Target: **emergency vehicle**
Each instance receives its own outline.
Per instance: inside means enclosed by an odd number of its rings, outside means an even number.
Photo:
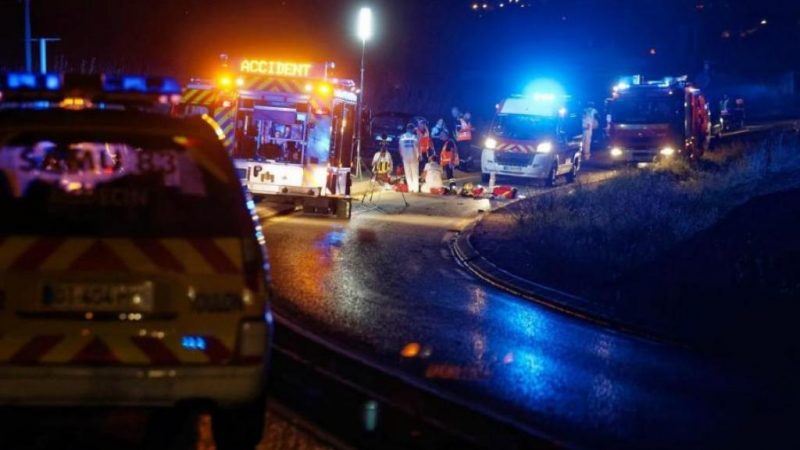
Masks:
[[[510,97],[498,104],[497,111],[488,134],[484,141],[481,162],[482,180],[488,183],[492,174],[545,180],[548,185],[554,184],[558,176],[565,176],[569,182],[574,181],[580,168],[581,158],[581,124],[577,115],[568,111],[566,97],[546,93]]]
[[[229,67],[225,63],[223,73],[213,82],[193,81],[187,87],[180,103],[185,114],[207,114],[215,118],[223,132],[226,145],[233,158],[242,182],[256,198],[269,197],[273,200],[292,202],[303,207],[305,211],[335,215],[343,219],[350,216],[351,163],[355,137],[357,96],[354,82],[331,77],[332,63],[319,64],[276,61],[257,59],[242,59]]]
[[[679,154],[691,158],[699,158],[709,146],[711,137],[711,125],[709,105],[701,91],[689,83],[685,77],[673,78],[669,77],[657,80],[645,81],[639,75],[624,80],[613,88],[612,97],[607,100],[607,132],[609,143],[609,155],[612,162],[641,162],[645,163]]]
[[[253,448],[261,436],[265,406],[265,378],[271,323],[269,312],[264,239],[249,202],[219,137],[220,130],[209,116],[181,119],[169,117],[169,105],[180,101],[180,84],[167,78],[10,73],[0,78],[0,307],[0,406],[103,407],[177,407],[185,421],[211,420],[212,435],[219,448]],[[179,423],[165,429],[165,439],[177,436],[182,428]],[[8,444],[5,430],[0,440]]]

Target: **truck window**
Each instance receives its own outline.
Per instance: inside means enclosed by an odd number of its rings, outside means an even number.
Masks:
[[[664,122],[669,122],[682,119],[681,103],[684,99],[678,98],[674,97],[654,97],[650,98],[642,97],[622,97],[615,100],[610,104],[609,110],[613,122],[622,123],[638,124]]]
[[[233,156],[269,160],[286,163],[301,164],[305,157],[306,147],[305,143],[308,112],[298,111],[298,104],[283,104],[279,105],[266,102],[242,102],[237,120],[237,133],[239,144]]]

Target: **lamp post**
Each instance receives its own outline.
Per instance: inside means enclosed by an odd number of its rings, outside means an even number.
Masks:
[[[34,38],[30,41],[38,41],[39,43],[40,69],[40,73],[43,74],[47,73],[47,42],[56,42],[60,41],[60,38],[47,38],[44,37],[40,38]]]
[[[360,72],[360,89],[357,112],[357,118],[356,122],[357,126],[356,133],[357,144],[356,151],[356,177],[361,178],[361,166],[362,162],[361,157],[362,142],[363,138],[362,133],[362,123],[364,96],[365,92],[364,86],[365,70],[365,57],[366,43],[372,36],[373,31],[372,14],[371,8],[364,7],[359,10],[357,33],[362,43],[361,63]]]
[[[32,44],[31,35],[31,11],[30,0],[24,0],[24,32],[25,54],[25,66],[27,72],[32,72],[32,57],[31,42]]]

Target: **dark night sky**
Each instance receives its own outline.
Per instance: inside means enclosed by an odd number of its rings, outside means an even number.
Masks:
[[[64,39],[51,48],[51,66],[63,62],[73,69],[89,68],[94,57],[95,70],[153,71],[174,73],[183,76],[206,76],[212,71],[219,53],[315,61],[336,60],[343,74],[356,78],[360,46],[353,31],[357,7],[371,3],[377,15],[379,33],[369,47],[369,70],[382,84],[397,85],[466,84],[479,89],[476,79],[514,85],[532,74],[570,78],[577,84],[592,78],[607,84],[607,77],[628,73],[660,74],[697,73],[705,59],[725,71],[742,72],[800,70],[800,0],[519,0],[529,7],[489,11],[481,15],[471,10],[471,0],[33,0],[33,35],[57,36]],[[22,3],[18,0],[0,0],[0,68],[19,68],[23,63]],[[478,0],[495,6],[500,0]],[[768,18],[768,26],[758,25],[762,18]],[[649,48],[656,48],[656,55],[649,55]]]

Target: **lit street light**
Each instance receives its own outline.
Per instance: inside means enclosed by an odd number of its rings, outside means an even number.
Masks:
[[[363,106],[364,100],[365,56],[366,42],[372,37],[373,31],[373,21],[371,8],[364,7],[359,10],[358,20],[357,33],[362,42],[361,66],[360,77],[360,94],[358,104],[356,125],[357,123],[357,141],[356,156],[357,160],[356,165],[356,177],[361,178],[361,172],[362,124]]]

